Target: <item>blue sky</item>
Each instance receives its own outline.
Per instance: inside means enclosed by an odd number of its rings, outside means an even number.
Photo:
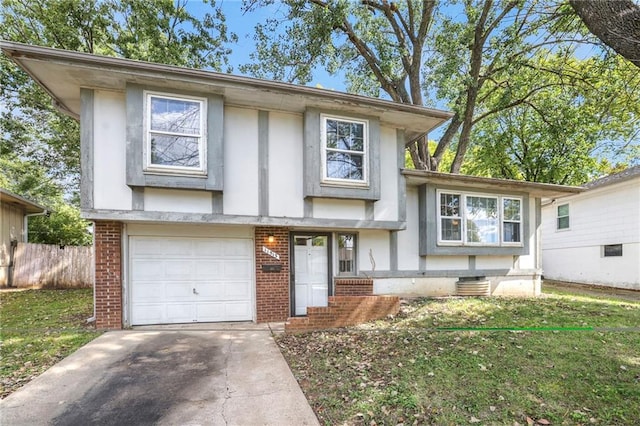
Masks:
[[[261,8],[243,15],[242,9],[242,1],[238,0],[218,0],[215,6],[220,6],[225,14],[228,31],[236,33],[238,37],[238,42],[230,46],[232,53],[229,59],[232,66],[234,74],[240,74],[239,65],[252,62],[249,56],[255,49],[255,43],[253,39],[255,25],[271,17],[281,14],[280,7],[277,3],[269,7]],[[318,69],[314,71],[314,80],[308,84],[315,87],[319,83],[322,87],[339,91],[346,91],[345,85],[343,79],[339,76],[332,76],[322,69]],[[210,5],[205,5],[199,0],[189,0],[187,7],[190,12],[196,16],[200,15],[206,11],[210,11]]]

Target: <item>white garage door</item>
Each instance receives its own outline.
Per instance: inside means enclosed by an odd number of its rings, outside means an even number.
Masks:
[[[163,237],[132,237],[130,243],[131,325],[252,320],[252,272],[253,268],[252,255],[253,245],[251,239],[231,238],[185,238]]]

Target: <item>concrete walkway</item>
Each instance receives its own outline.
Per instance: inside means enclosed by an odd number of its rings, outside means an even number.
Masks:
[[[317,425],[318,421],[276,345],[269,324],[237,324],[210,324],[136,329],[131,331],[108,332],[80,349],[7,398],[0,402],[0,425],[292,425]]]

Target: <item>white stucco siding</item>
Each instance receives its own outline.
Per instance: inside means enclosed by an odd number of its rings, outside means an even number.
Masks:
[[[397,163],[397,150],[396,129],[386,127],[382,127],[380,133],[380,199],[374,203],[374,216],[376,220],[397,220],[398,216],[398,179],[400,179],[399,171]]]
[[[130,188],[126,184],[126,102],[124,93],[94,90],[94,130],[93,135],[94,145],[93,184],[94,208],[99,209],[130,210],[132,206],[132,196]]]
[[[233,215],[258,215],[259,192],[258,163],[258,111],[254,110],[234,107],[225,107],[224,112],[224,169],[223,210],[224,214]]]
[[[398,232],[398,269],[402,271],[414,271],[419,269],[419,233],[418,200],[418,189],[415,187],[407,187],[406,224],[406,229]]]
[[[629,181],[597,188],[578,195],[557,200],[543,208],[543,250],[542,259],[545,278],[567,281],[640,289],[640,177]],[[566,230],[556,230],[557,205],[569,203],[569,212],[570,228]],[[603,245],[622,244],[623,256],[603,257]]]
[[[313,218],[338,219],[363,220],[365,219],[365,202],[358,200],[334,199],[329,199],[315,198],[313,201]]]
[[[268,135],[269,145],[269,159],[268,163],[269,173],[269,215],[280,217],[302,217],[304,213],[303,174],[303,117],[298,114],[293,114],[269,112],[269,131]]]
[[[254,238],[254,228],[249,226],[228,226],[204,224],[198,225],[183,225],[161,224],[143,224],[131,223],[126,225],[126,234],[129,236],[156,236],[179,237],[191,237],[195,238],[200,237],[206,238],[211,237],[236,238]]]
[[[185,190],[146,188],[144,192],[144,211],[192,213],[203,213],[207,214],[212,213],[212,197],[210,192],[200,191]]]
[[[358,235],[358,255],[359,269],[365,271],[372,271],[375,267],[375,271],[388,271],[390,268],[390,239],[388,231],[363,231],[361,230]]]
[[[476,262],[475,260],[476,269],[511,269],[513,266],[513,256],[476,256]]]
[[[467,255],[463,256],[426,256],[426,270],[465,270],[469,269],[469,259]]]

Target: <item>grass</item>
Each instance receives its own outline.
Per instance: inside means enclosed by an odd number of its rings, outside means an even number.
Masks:
[[[592,296],[583,296],[555,290],[541,298],[457,298],[416,300],[406,305],[397,317],[353,328],[297,335],[283,335],[278,338],[279,345],[321,422],[325,424],[383,425],[410,424],[462,425],[467,424],[524,424],[610,425],[637,424],[640,412],[640,302]]]
[[[0,354],[2,361],[0,368],[0,398],[4,398],[88,342],[100,335],[93,327],[86,324],[86,319],[93,315],[93,302],[92,289],[75,289],[73,290],[32,290],[1,293],[0,314]]]

